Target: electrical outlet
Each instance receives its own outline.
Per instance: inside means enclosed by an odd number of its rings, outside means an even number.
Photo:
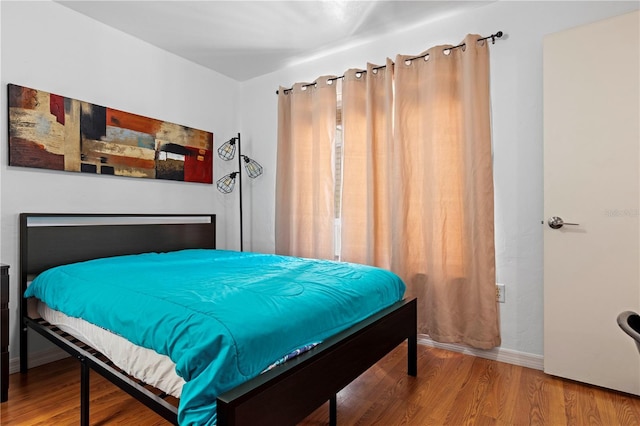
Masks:
[[[503,284],[496,284],[496,300],[500,303],[504,303],[505,301],[505,285]]]

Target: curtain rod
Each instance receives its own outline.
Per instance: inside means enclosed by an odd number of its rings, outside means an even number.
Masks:
[[[495,40],[502,37],[504,35],[502,31],[499,31],[494,34],[481,38],[480,38],[475,42],[491,39],[492,44],[495,44]],[[451,50],[463,47],[467,44],[462,43],[461,44],[448,48],[446,48],[442,51],[451,51]],[[428,53],[423,55],[412,57],[407,59],[407,61],[411,61],[424,58],[429,55]],[[340,76],[327,79],[327,81],[333,81],[344,78],[344,75]],[[302,85],[302,87],[305,87],[313,86],[317,83],[310,83]],[[372,69],[375,70],[381,69],[386,67],[386,65],[381,65]],[[290,88],[288,89],[284,89],[284,95],[294,89]],[[360,73],[366,73],[366,70],[360,71]],[[276,90],[276,94],[279,94],[279,90]]]

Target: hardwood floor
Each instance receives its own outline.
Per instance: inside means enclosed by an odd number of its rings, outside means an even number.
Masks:
[[[418,378],[406,376],[406,347],[400,346],[338,394],[338,425],[550,425],[554,426],[569,425],[640,425],[640,398],[549,376],[540,371],[419,345]],[[0,405],[0,424],[8,425],[77,425],[79,421],[79,365],[74,359],[67,359],[33,369],[27,375],[15,374],[10,376],[9,401]],[[160,417],[96,374],[91,372],[91,425],[166,425]],[[300,424],[315,426],[328,424],[328,404],[324,404]]]

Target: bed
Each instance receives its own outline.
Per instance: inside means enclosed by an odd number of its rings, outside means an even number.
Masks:
[[[336,333],[323,338],[321,343],[304,353],[214,396],[218,425],[295,424],[325,402],[330,401],[330,423],[336,424],[336,393],[403,341],[408,340],[408,374],[415,376],[417,372],[416,300],[400,300]],[[20,215],[20,279],[22,295],[34,277],[55,266],[95,259],[126,255],[145,255],[151,253],[181,253],[215,249],[215,215],[180,215],[58,214],[24,213]],[[81,424],[89,424],[89,405],[88,382],[90,369],[101,374],[173,424],[179,424],[176,398],[136,377],[129,375],[114,364],[110,358],[90,345],[45,320],[28,305],[29,299],[23,298],[21,305],[20,365],[22,374],[27,372],[27,331],[35,330],[79,360],[81,375]],[[223,251],[213,250],[218,255],[233,256]]]

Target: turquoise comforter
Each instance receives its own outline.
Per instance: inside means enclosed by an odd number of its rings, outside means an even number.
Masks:
[[[274,361],[299,347],[324,340],[401,299],[405,290],[403,282],[391,272],[363,265],[262,254],[215,250],[185,250],[168,253],[152,253],[100,259],[53,268],[39,275],[26,290],[25,297],[38,297],[52,308],[74,317],[79,317],[122,336],[136,344],[169,356],[175,362],[177,374],[185,379],[178,414],[180,425],[214,425],[216,421],[216,396],[256,376]]]

